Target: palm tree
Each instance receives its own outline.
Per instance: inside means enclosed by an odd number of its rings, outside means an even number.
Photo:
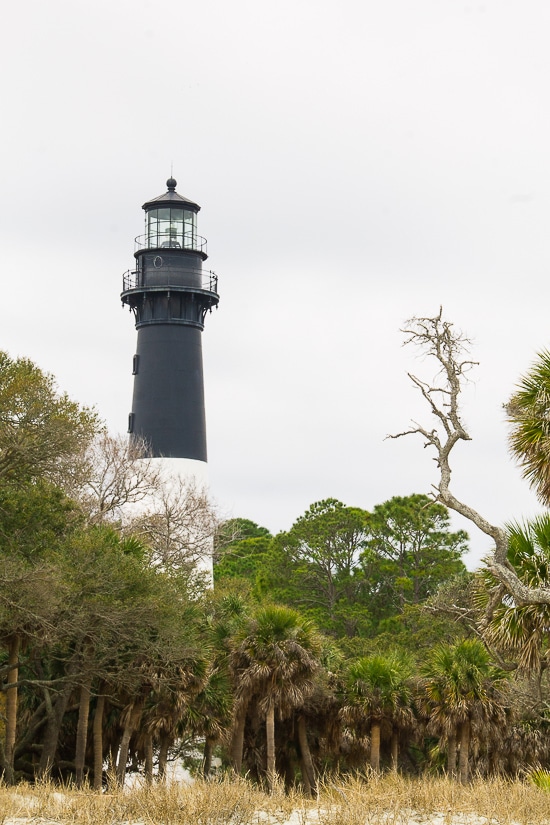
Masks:
[[[229,741],[230,761],[234,771],[239,774],[241,770],[246,714],[246,701],[241,701],[237,709],[234,703],[234,695],[237,690],[234,673],[230,666],[230,657],[234,639],[242,636],[242,630],[251,617],[246,594],[230,587],[220,588],[208,593],[206,599],[206,620],[213,649],[212,673],[215,681],[228,682],[228,688],[232,695],[230,699],[225,697],[225,684],[217,698],[207,696],[212,686],[209,680],[205,686],[204,695],[198,697],[201,707],[204,700],[207,705],[213,700],[217,707],[209,710],[209,717],[214,710],[214,718],[218,719],[224,716],[226,710],[231,712],[232,718],[228,735]],[[205,746],[204,771],[209,771],[209,747],[211,743],[206,741],[209,738],[205,730]]]
[[[550,619],[550,604],[532,604],[518,605],[508,596],[491,612],[491,619],[485,631],[486,640],[500,651],[516,661],[520,671],[539,676],[549,663],[550,655],[549,639]],[[525,523],[513,523],[508,526],[508,560],[523,583],[532,587],[547,586],[550,578],[550,514],[546,513]],[[488,571],[483,571],[480,578],[479,602],[485,606],[489,594],[499,584]]]
[[[302,705],[314,686],[313,678],[320,666],[319,658],[322,648],[321,638],[312,622],[304,618],[296,611],[287,607],[275,605],[266,605],[259,608],[232,642],[231,665],[236,686],[236,705],[237,713],[245,707],[252,696],[257,698],[259,711],[265,718],[267,761],[267,782],[272,791],[276,780],[275,757],[275,711],[283,718]]]
[[[228,676],[223,667],[213,663],[209,667],[204,685],[200,691],[188,704],[182,717],[180,724],[182,732],[189,733],[194,737],[204,738],[203,773],[204,779],[208,779],[211,773],[213,752],[216,744],[226,739],[231,720],[232,698]]]
[[[370,729],[371,742],[370,755],[370,765],[373,770],[380,771],[380,745],[383,724],[391,730],[391,753],[392,767],[397,768],[399,730],[411,723],[413,718],[410,679],[412,668],[410,663],[405,657],[394,652],[386,654],[376,654],[358,659],[351,663],[345,678],[345,700],[340,714],[343,721],[354,726],[356,732],[360,734]]]
[[[521,467],[523,475],[535,490],[541,502],[547,506],[550,505],[550,350],[544,350],[538,354],[537,360],[526,375],[522,377],[516,391],[508,403],[506,409],[511,429],[509,440],[511,451]]]
[[[504,720],[504,710],[499,692],[499,688],[504,678],[504,673],[492,667],[487,650],[478,639],[467,639],[452,645],[441,645],[434,649],[423,671],[425,707],[430,715],[429,726],[440,732],[447,741],[447,770],[449,775],[456,775],[456,758],[458,749],[458,775],[462,784],[467,784],[469,777],[469,762],[470,742],[473,731]]]

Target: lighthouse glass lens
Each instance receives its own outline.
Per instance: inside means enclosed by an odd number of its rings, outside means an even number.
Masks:
[[[196,249],[196,213],[180,208],[163,208],[149,211],[147,215],[147,248],[179,248]]]
[[[170,247],[170,208],[158,209],[158,246],[163,247]]]
[[[157,210],[153,210],[148,213],[148,227],[147,244],[149,248],[156,248],[158,245],[158,221]]]
[[[171,245],[180,248],[184,246],[183,237],[184,226],[183,219],[183,209],[177,209],[171,208],[170,227],[170,235]]]
[[[196,232],[196,213],[186,210],[184,211],[184,246],[187,248],[195,248]]]

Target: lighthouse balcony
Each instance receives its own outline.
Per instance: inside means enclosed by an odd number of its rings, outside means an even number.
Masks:
[[[169,233],[151,232],[135,237],[135,252],[148,249],[182,249],[200,253],[205,257],[207,252],[207,239],[193,232],[180,232],[172,230]]]
[[[193,291],[198,290],[206,292],[211,292],[218,296],[218,276],[212,271],[196,270],[194,269],[185,271],[185,278],[183,281],[180,273],[174,273],[173,283],[169,276],[167,280],[163,279],[162,283],[155,283],[145,276],[142,270],[126,271],[123,276],[123,293],[137,290],[141,291],[146,290],[184,290],[188,289]]]

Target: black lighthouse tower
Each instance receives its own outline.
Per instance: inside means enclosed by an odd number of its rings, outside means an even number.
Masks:
[[[135,238],[135,269],[123,275],[122,301],[133,311],[138,332],[136,353],[133,359],[134,389],[128,428],[133,440],[144,439],[153,457],[193,459],[206,463],[207,456],[201,336],[206,313],[218,304],[217,278],[214,273],[203,271],[202,266],[207,257],[205,239],[197,234],[197,216],[200,206],[176,193],[176,180],[171,177],[167,182],[167,192],[145,203],[145,234]]]

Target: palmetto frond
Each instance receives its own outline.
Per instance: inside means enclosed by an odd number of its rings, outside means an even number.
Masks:
[[[435,648],[423,670],[424,680],[424,710],[430,714],[431,727],[446,732],[464,720],[469,719],[473,722],[487,720],[500,713],[499,689],[505,677],[504,673],[491,666],[488,652],[478,640],[468,639],[453,645],[441,645]]]
[[[506,409],[511,427],[509,442],[511,451],[521,467],[523,475],[535,490],[541,502],[548,506],[550,502],[550,350],[540,352],[535,363],[527,374],[522,378],[516,391],[508,403]]]
[[[341,713],[342,720],[348,724],[352,724],[361,729],[372,719],[386,719],[397,724],[405,724],[412,714],[411,706],[412,692],[409,680],[411,673],[410,665],[402,656],[391,653],[385,655],[379,654],[361,658],[351,663],[345,678],[345,698]]]
[[[259,706],[262,711],[272,704],[282,712],[283,707],[289,709],[301,705],[313,689],[312,677],[320,667],[319,659],[322,651],[321,639],[313,623],[305,619],[293,609],[276,605],[267,605],[258,609],[253,617],[234,638],[232,645],[231,666],[235,681],[237,701],[242,697],[246,699],[254,695],[259,696]]]
[[[519,668],[527,672],[539,672],[544,654],[548,651],[548,634],[550,630],[550,606],[543,604],[518,605],[510,598],[505,598],[501,604],[495,609],[486,631],[487,640],[496,647],[507,654],[516,658]],[[522,523],[515,522],[508,525],[509,547],[508,558],[521,581],[532,587],[550,587],[550,514],[544,513],[538,517]],[[489,582],[487,574],[483,581]]]

